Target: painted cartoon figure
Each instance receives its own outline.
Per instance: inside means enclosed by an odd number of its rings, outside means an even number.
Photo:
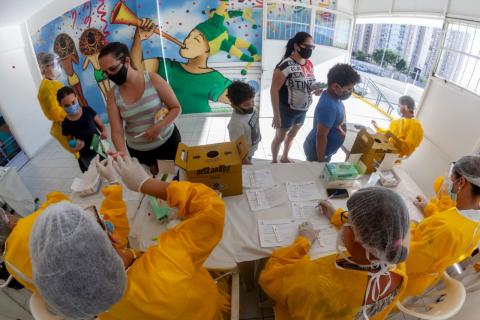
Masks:
[[[93,28],[89,28],[84,31],[80,37],[79,42],[80,52],[85,56],[85,60],[82,67],[84,71],[88,66],[91,62],[94,70],[94,77],[100,89],[104,99],[106,102],[106,97],[108,92],[110,88],[110,84],[108,79],[104,72],[100,68],[98,57],[100,51],[106,44],[104,35],[97,29]]]
[[[60,65],[67,75],[68,79],[68,84],[75,92],[75,94],[79,103],[82,107],[88,106],[88,102],[84,96],[80,80],[73,67],[73,63],[77,64],[79,63],[79,59],[76,47],[73,39],[69,35],[65,33],[61,33],[55,38],[54,45],[54,52],[59,56],[60,60]]]
[[[209,19],[197,25],[188,35],[180,46],[179,55],[187,60],[183,63],[166,58],[143,59],[141,41],[149,39],[154,32],[158,33],[158,28],[152,20],[146,18],[138,19],[138,23],[129,23],[137,26],[131,50],[133,64],[136,68],[159,73],[172,87],[182,107],[182,113],[195,113],[212,112],[208,101],[230,103],[225,91],[232,82],[215,69],[209,68],[208,63],[208,58],[222,51],[226,52],[237,57],[242,61],[247,62],[247,68],[252,62],[261,60],[257,52],[257,48],[247,41],[230,35],[224,24],[226,20],[236,17],[241,17],[255,24],[252,18],[252,9],[242,11],[228,11],[228,1],[222,0],[217,8],[211,14]],[[254,29],[258,26],[254,24]],[[178,44],[178,40],[173,42]]]

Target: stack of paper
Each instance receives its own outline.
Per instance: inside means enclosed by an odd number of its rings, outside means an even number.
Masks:
[[[280,186],[276,186],[276,187],[264,189],[257,189],[247,190],[246,194],[250,207],[252,211],[256,211],[268,209],[279,205],[285,202],[284,189]]]
[[[291,205],[293,216],[296,219],[308,219],[312,217],[314,218],[320,215],[318,201],[311,201],[307,202],[292,202]]]
[[[298,235],[298,226],[302,222],[294,219],[259,219],[258,222],[259,235],[261,247],[267,248],[272,247],[278,247],[292,245]],[[318,221],[312,221],[314,228],[319,231],[317,239],[313,244],[311,250],[311,254],[317,254],[334,252],[336,249],[337,230],[326,221],[316,220]]]
[[[270,188],[275,185],[272,173],[270,169],[261,169],[259,170],[243,170],[242,174],[243,186],[246,188]]]
[[[312,181],[306,182],[287,182],[286,185],[288,196],[291,202],[296,202],[309,201],[314,200],[318,200],[322,198],[322,196],[317,186],[316,182]]]

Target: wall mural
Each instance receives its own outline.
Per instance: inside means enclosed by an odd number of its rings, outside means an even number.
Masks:
[[[262,0],[199,0],[195,1],[163,0],[91,0],[67,12],[44,26],[32,34],[32,41],[36,54],[42,51],[55,52],[59,57],[64,73],[60,80],[74,89],[81,105],[91,105],[106,121],[105,102],[106,94],[110,88],[110,82],[99,67],[98,56],[101,49],[109,42],[118,41],[125,43],[131,50],[133,63],[136,67],[158,73],[171,84],[183,108],[183,113],[223,112],[231,110],[227,103],[226,90],[233,80],[241,80],[249,82],[259,93],[261,72],[262,18]]]

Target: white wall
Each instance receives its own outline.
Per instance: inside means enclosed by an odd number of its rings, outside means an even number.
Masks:
[[[477,152],[480,141],[480,127],[477,122],[480,117],[480,97],[449,83],[437,78],[431,78],[420,106],[418,117],[423,126],[425,135],[424,140],[419,148],[408,160],[404,161],[405,168],[424,191],[431,194],[433,179],[439,175],[447,172],[449,163],[467,154]]]
[[[28,47],[25,47],[23,39],[26,37],[25,30],[18,26],[0,29],[0,65],[0,109],[15,138],[24,152],[31,157],[43,147],[51,138],[49,132],[50,124],[43,115],[37,99],[37,89],[32,74],[32,67],[27,56],[31,54]]]

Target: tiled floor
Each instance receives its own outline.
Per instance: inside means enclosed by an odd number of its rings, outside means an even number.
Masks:
[[[81,174],[77,163],[70,154],[63,150],[57,142],[52,140],[39,154],[28,162],[20,171],[20,175],[27,187],[35,197],[39,197],[43,201],[47,193],[56,190],[69,194],[73,178]],[[193,116],[183,116],[175,121],[181,133],[183,143],[190,145],[197,145],[223,142],[229,140],[227,125],[230,117],[222,116],[203,117]],[[375,119],[382,127],[388,124],[387,118],[360,100],[353,98],[346,101],[347,121],[370,126],[370,120]],[[241,296],[241,319],[273,319],[272,309],[260,308],[258,303],[260,294],[258,288],[248,292],[242,289]],[[262,136],[262,141],[254,158],[258,160],[271,160],[270,144],[274,136],[274,131],[271,126],[271,111],[266,110],[261,113],[260,123]],[[312,127],[313,107],[307,114],[307,118],[292,147],[289,158],[304,162],[303,141]],[[345,156],[340,150],[334,157],[333,161],[342,161]],[[395,320],[403,320],[402,315]]]

